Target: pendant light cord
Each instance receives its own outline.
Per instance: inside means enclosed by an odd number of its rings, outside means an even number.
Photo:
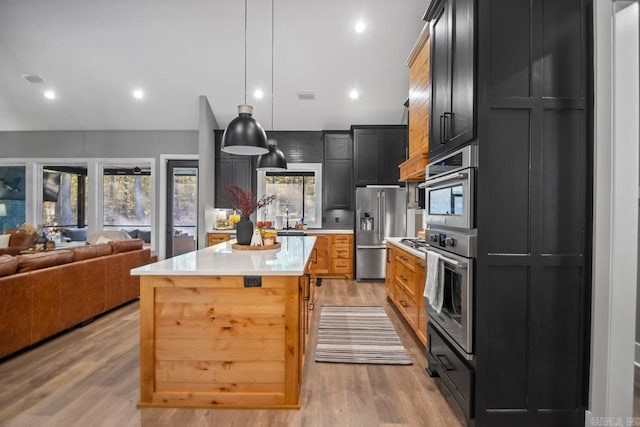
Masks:
[[[247,105],[247,15],[247,0],[245,0],[244,21],[244,104]]]

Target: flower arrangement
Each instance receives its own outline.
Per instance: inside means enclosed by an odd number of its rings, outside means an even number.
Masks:
[[[225,185],[225,197],[233,209],[241,216],[250,216],[255,210],[266,206],[270,204],[275,200],[276,196],[271,194],[265,194],[259,200],[250,188],[245,190],[244,190],[237,186],[233,185]]]

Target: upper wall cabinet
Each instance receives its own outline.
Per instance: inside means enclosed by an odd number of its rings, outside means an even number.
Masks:
[[[216,151],[215,194],[215,208],[230,208],[225,195],[225,185],[234,185],[244,189],[251,188],[255,190],[255,185],[252,185],[255,169],[254,162],[255,156],[231,155],[220,150],[221,134],[216,133]]]
[[[387,184],[396,186],[399,182],[399,165],[406,160],[407,142],[407,127],[403,125],[389,125],[385,126],[352,126],[354,149],[354,186],[377,185]]]
[[[324,165],[325,169],[324,178],[324,205],[325,209],[352,209],[353,201],[353,145],[350,133],[343,132],[339,133],[326,133],[324,136]]]
[[[425,16],[426,20],[430,21],[432,97],[431,102],[431,131],[429,145],[429,157],[432,158],[450,151],[472,140],[475,136],[474,91],[475,62],[474,57],[474,0],[435,0],[431,4]]]
[[[429,25],[427,22],[424,27],[409,56],[407,63],[409,70],[409,149],[408,159],[400,165],[400,181],[425,181],[425,167],[428,161],[429,129],[430,121],[429,116],[431,91],[430,56],[430,44]]]

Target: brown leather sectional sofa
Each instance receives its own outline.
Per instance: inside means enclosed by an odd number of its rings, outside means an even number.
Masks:
[[[130,269],[150,263],[150,249],[143,247],[143,240],[133,239],[78,247],[71,249],[16,256],[0,255],[0,358],[32,345],[134,299],[139,296],[139,276],[130,276]]]
[[[38,236],[34,233],[27,233],[23,231],[7,230],[4,234],[10,234],[9,246],[6,248],[0,248],[0,255],[6,254],[13,255],[18,255],[20,252],[33,247],[35,239]]]

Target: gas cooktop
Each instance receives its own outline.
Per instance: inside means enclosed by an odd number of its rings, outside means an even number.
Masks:
[[[400,244],[401,243],[417,250],[422,252],[426,252],[426,247],[428,246],[425,241],[424,239],[410,238],[404,238],[400,240]]]

